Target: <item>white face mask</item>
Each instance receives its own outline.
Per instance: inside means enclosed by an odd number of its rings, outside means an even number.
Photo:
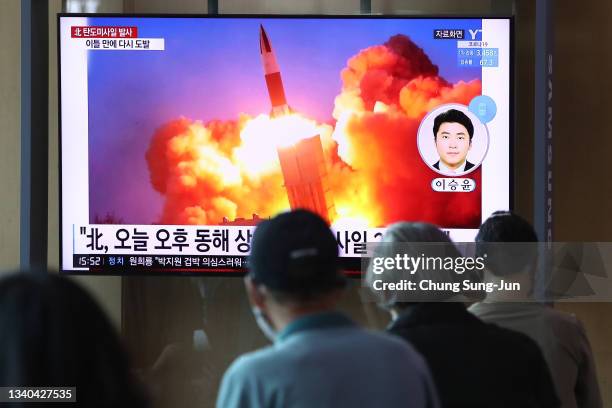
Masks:
[[[252,312],[255,318],[257,325],[268,340],[274,342],[277,335],[276,331],[269,320],[260,308],[254,306],[252,308]]]

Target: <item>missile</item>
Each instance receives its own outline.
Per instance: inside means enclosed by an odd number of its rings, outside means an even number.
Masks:
[[[260,24],[260,53],[267,87],[272,107],[271,116],[274,117],[290,113],[291,110],[287,103],[279,66],[269,38],[264,28]]]
[[[316,134],[289,146],[277,147],[277,150],[285,187],[291,208],[296,209],[302,208],[310,210],[318,214],[329,222],[336,218],[336,213],[333,198],[331,194],[329,175],[327,169],[320,136]],[[287,103],[279,66],[269,38],[264,28],[260,24],[260,51],[266,83],[272,107],[271,117],[275,117],[291,113],[291,109]]]

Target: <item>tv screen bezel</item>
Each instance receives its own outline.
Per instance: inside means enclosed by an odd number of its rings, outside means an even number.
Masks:
[[[206,277],[211,276],[242,277],[248,272],[246,268],[218,269],[200,269],[196,271],[176,269],[157,271],[145,268],[132,268],[126,269],[122,272],[115,271],[83,270],[64,270],[63,265],[62,206],[63,199],[62,180],[62,152],[61,53],[60,22],[63,17],[99,18],[158,18],[221,19],[305,19],[316,20],[321,19],[414,20],[471,19],[508,20],[509,24],[509,136],[509,200],[508,209],[513,211],[515,207],[515,167],[514,159],[516,146],[515,139],[516,118],[515,97],[515,17],[511,15],[475,15],[471,14],[411,15],[327,14],[194,14],[92,13],[63,13],[57,13],[57,56],[58,106],[58,182],[59,204],[58,212],[59,264],[59,273],[67,275],[84,276],[195,276]],[[361,278],[361,258],[347,257],[340,257],[341,266],[348,277]]]

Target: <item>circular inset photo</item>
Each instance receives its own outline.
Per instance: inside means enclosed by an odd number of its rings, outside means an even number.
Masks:
[[[469,110],[467,106],[459,104],[445,104],[437,107],[426,115],[420,124],[417,136],[417,143],[419,152],[424,162],[434,171],[445,176],[462,176],[471,172],[478,168],[486,156],[489,144],[489,134],[486,125],[482,123],[476,115]]]

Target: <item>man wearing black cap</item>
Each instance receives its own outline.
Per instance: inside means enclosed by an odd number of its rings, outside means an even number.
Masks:
[[[249,274],[245,279],[246,289],[257,321],[263,332],[274,341],[273,346],[239,357],[224,375],[217,403],[218,408],[249,407],[438,407],[437,398],[428,368],[421,356],[405,342],[381,333],[374,333],[361,329],[347,317],[335,310],[346,282],[338,266],[337,242],[323,219],[309,211],[299,210],[280,215],[259,225],[254,234],[249,265]]]

